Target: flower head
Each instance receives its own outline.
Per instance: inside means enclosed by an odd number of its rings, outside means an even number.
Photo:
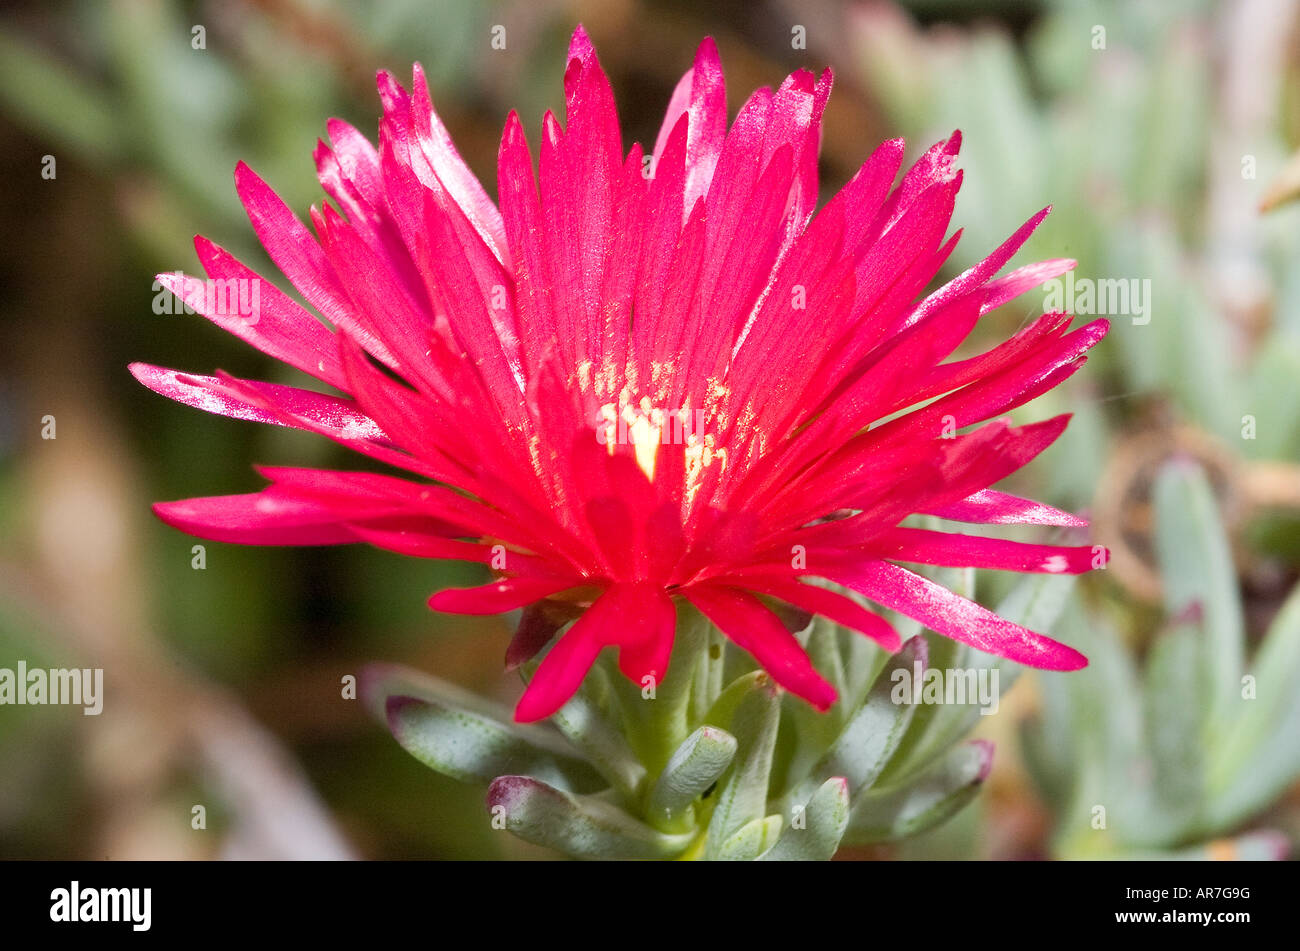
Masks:
[[[884,142],[841,191],[817,212],[820,125],[832,78],[798,70],[777,89],[755,91],[728,127],[722,71],[713,41],[706,39],[674,93],[652,153],[624,149],[610,85],[585,32],[576,31],[564,77],[566,122],[544,116],[537,174],[519,118],[509,115],[500,144],[496,203],[461,160],[434,109],[419,65],[410,92],[381,72],[379,146],[336,119],[314,153],[322,187],[335,204],[311,208],[309,228],[244,164],[236,170],[237,191],[269,256],[325,323],[207,239],[195,240],[208,281],[163,274],[159,280],[225,330],[346,395],[133,364],[134,375],[158,393],[214,413],[315,431],[405,474],[261,468],[270,484],[258,493],[161,503],[155,509],[165,522],[204,538],[257,545],[367,543],[411,556],[483,562],[497,579],[478,588],[439,591],[430,601],[440,611],[476,614],[527,609],[509,656],[514,663],[537,654],[576,615],[542,660],[515,713],[521,721],[549,716],[571,696],[603,647],[617,647],[620,670],[636,681],[665,674],[680,604],[690,602],[785,687],[823,709],[837,698],[773,608],[774,601],[837,621],[896,651],[899,635],[844,588],[975,647],[1040,668],[1075,669],[1086,662],[1075,650],[1003,619],[897,563],[968,566],[1018,571],[1077,572],[1093,567],[1093,548],[1030,544],[899,525],[916,512],[976,524],[1084,525],[1076,516],[990,488],[1054,442],[1068,417],[1017,427],[997,418],[1070,376],[1106,330],[1105,320],[1071,331],[1069,314],[1047,314],[984,355],[945,363],[985,313],[1074,265],[1057,259],[996,276],[1047,213],[1039,212],[985,260],[923,297],[960,235],[946,236],[962,174],[953,166],[959,135],[931,148],[897,181],[904,143]]]

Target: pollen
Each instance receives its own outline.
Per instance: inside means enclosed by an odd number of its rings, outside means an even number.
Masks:
[[[663,429],[662,424],[656,425],[652,416],[638,415],[635,421],[629,425],[629,436],[634,445],[636,461],[649,480],[653,481],[656,457]]]

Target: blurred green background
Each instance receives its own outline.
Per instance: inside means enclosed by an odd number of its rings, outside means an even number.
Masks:
[[[542,854],[488,828],[480,790],[459,786],[419,766],[342,691],[368,660],[400,660],[510,702],[520,687],[500,670],[511,619],[434,616],[424,602],[437,585],[473,581],[474,574],[363,548],[255,549],[207,543],[203,570],[192,567],[194,541],[154,520],[150,501],[258,489],[253,462],[351,467],[347,453],[321,438],[202,414],[149,393],[125,372],[132,360],[290,383],[290,372],[194,316],[154,314],[154,273],[197,269],[190,239],[200,232],[272,276],[233,191],[232,168],[242,157],[300,213],[321,199],[310,151],[332,115],[373,134],[379,113],[373,70],[424,64],[436,106],[468,163],[494,192],[497,142],[508,109],[518,109],[534,142],[545,108],[562,114],[564,54],[573,25],[584,22],[613,81],[627,143],[652,142],[672,88],[705,33],[718,39],[733,112],[755,86],[777,84],[792,68],[833,66],[837,84],[825,120],[822,173],[827,198],[884,137],[907,135],[911,155],[960,127],[965,181],[954,222],[966,230],[947,272],[970,266],[1046,203],[1055,210],[1016,261],[1076,257],[1079,278],[1150,281],[1150,322],[1120,315],[1086,370],[1018,416],[1074,411],[1072,429],[1010,488],[1093,516],[1096,538],[1116,551],[1111,567],[1082,583],[1060,634],[1102,661],[1078,675],[1023,678],[982,732],[1000,741],[994,776],[977,805],[921,839],[854,857],[1024,858],[1161,854],[1210,857],[1280,853],[1300,839],[1300,616],[1278,613],[1300,572],[1300,214],[1288,201],[1300,175],[1288,157],[1300,146],[1300,20],[1294,3],[915,0],[911,3],[522,0],[510,2],[274,0],[7,3],[0,28],[0,212],[7,223],[0,276],[0,664],[105,667],[105,713],[91,718],[70,707],[0,707],[0,858],[531,857]],[[1238,678],[1269,631],[1270,693],[1229,738],[1200,692],[1178,689],[1177,662]],[[1043,291],[1033,291],[984,322],[969,346],[985,350],[1044,309]],[[1133,817],[1183,806],[1192,817],[1153,832]],[[1230,780],[1251,770],[1252,755],[1272,764],[1268,779],[1243,793]],[[1093,804],[1110,803],[1115,817],[1106,836],[1086,836]],[[1124,797],[1154,788],[1176,797],[1130,805]],[[493,26],[506,27],[506,49],[491,48]],[[981,601],[1004,579],[980,578]],[[1159,644],[1189,645],[1181,661]]]

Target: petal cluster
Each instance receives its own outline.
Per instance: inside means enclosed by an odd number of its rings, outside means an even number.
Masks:
[[[377,144],[336,119],[314,155],[326,202],[303,223],[258,176],[241,163],[235,183],[258,239],[311,311],[205,238],[195,242],[207,278],[159,276],[177,296],[247,343],[325,384],[332,392],[133,364],[133,374],[156,392],[210,412],[316,432],[399,471],[400,475],[263,467],[268,486],[258,493],[161,503],[155,509],[166,522],[200,537],[233,543],[311,545],[363,542],[411,556],[481,562],[494,573],[489,585],[434,594],[434,609],[465,614],[526,609],[509,658],[516,664],[552,643],[515,712],[520,721],[547,717],[570,697],[601,650],[613,646],[626,676],[663,678],[682,601],[690,602],[785,687],[823,709],[837,698],[773,608],[779,603],[835,620],[896,651],[900,637],[867,603],[893,609],[953,638],[1036,667],[1073,670],[1086,662],[1075,650],[1003,619],[899,564],[971,566],[1025,572],[1079,572],[1097,566],[1093,548],[1030,544],[899,525],[917,512],[965,523],[1082,526],[1080,518],[991,488],[1054,442],[1068,418],[1015,427],[1000,417],[1070,376],[1107,329],[1105,320],[1071,330],[1069,314],[1046,314],[986,354],[948,361],[983,314],[1074,265],[1055,259],[997,276],[1047,212],[1038,213],[982,262],[925,296],[960,236],[947,234],[962,173],[954,166],[960,135],[934,146],[901,175],[903,142],[884,142],[819,212],[818,149],[831,76],[801,71],[752,95],[729,125],[722,68],[710,39],[676,88],[652,152],[624,148],[610,84],[584,31],[574,33],[565,74],[565,120],[544,116],[536,167],[519,116],[509,115],[500,144],[496,202],[465,165],[435,111],[419,65],[409,91],[387,72],[377,80],[383,109]]]

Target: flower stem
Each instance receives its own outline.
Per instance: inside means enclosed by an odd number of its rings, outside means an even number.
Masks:
[[[704,617],[692,608],[683,608],[679,614],[673,649],[665,678],[659,683],[633,684],[622,677],[616,677],[619,701],[624,713],[628,740],[646,768],[651,784],[664,768],[672,754],[698,724],[694,722],[699,704],[698,696],[710,678],[701,678],[700,671],[709,665],[709,647],[712,640],[712,627]]]

